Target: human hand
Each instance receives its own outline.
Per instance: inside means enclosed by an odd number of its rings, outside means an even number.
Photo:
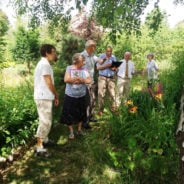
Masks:
[[[79,77],[75,77],[74,79],[73,77],[73,82],[71,83],[75,84],[79,84],[80,82],[80,78]]]
[[[112,63],[108,63],[107,65],[106,63],[106,67],[111,67],[112,65]]]
[[[54,105],[57,107],[59,104],[59,99],[55,99],[54,101]]]
[[[54,105],[57,107],[59,104],[59,97],[58,93],[56,93],[54,101]]]
[[[113,71],[117,71],[117,68],[116,67],[112,67],[111,70]]]

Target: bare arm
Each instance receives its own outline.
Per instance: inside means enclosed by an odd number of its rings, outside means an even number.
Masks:
[[[92,81],[90,77],[86,77],[88,78],[84,79],[84,83],[86,84],[90,84]]]
[[[157,63],[155,63],[155,67],[154,67],[156,71],[160,71],[159,70]]]
[[[64,78],[64,82],[66,83],[75,84],[77,83],[77,79],[79,78],[75,77],[77,78],[72,78],[68,72],[66,71]]]
[[[78,77],[72,78],[68,72],[66,72],[64,77],[64,81],[65,83],[76,84],[90,84],[91,83],[91,79],[92,78],[88,77],[86,79]]]
[[[98,58],[97,61],[101,66],[104,62],[105,62],[106,58],[100,59],[102,58]]]
[[[46,83],[51,92],[55,95],[55,99],[54,102],[55,106],[58,106],[59,104],[59,96],[52,82],[51,76],[49,75],[45,75],[43,76]]]
[[[51,92],[56,96],[54,97],[58,97],[58,94],[52,82],[51,76],[49,75],[45,75],[43,76],[46,83]]]
[[[97,66],[97,70],[101,70],[111,67],[112,63],[108,63],[110,64],[99,65]]]

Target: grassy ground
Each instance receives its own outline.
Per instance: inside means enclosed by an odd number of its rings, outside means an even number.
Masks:
[[[76,137],[76,139],[72,141],[68,140],[68,132],[67,127],[62,125],[58,125],[53,128],[51,132],[51,138],[57,142],[57,146],[51,147],[50,146],[49,150],[52,154],[52,158],[42,158],[34,156],[34,147],[31,147],[25,154],[22,159],[14,162],[10,168],[8,168],[4,177],[4,183],[21,184],[56,184],[88,184],[86,183],[94,184],[112,184],[116,183],[119,184],[121,183],[120,176],[119,172],[114,170],[109,159],[108,152],[111,149],[113,149],[108,140],[109,131],[106,127],[106,119],[102,119],[97,123],[92,124],[93,128],[91,131],[86,131],[86,135],[83,137]],[[108,114],[106,114],[104,118],[108,118]]]
[[[93,129],[90,131],[86,131],[86,135],[83,137],[77,137],[75,140],[71,141],[68,140],[68,131],[66,126],[59,124],[55,124],[51,132],[50,136],[56,143],[57,141],[57,146],[52,147],[48,148],[52,154],[52,158],[42,158],[34,156],[34,147],[32,147],[28,150],[26,152],[22,158],[14,162],[4,173],[4,183],[11,184],[137,184],[141,182],[131,183],[129,178],[124,178],[125,174],[122,173],[128,172],[126,168],[121,168],[121,170],[116,170],[113,166],[117,164],[112,160],[113,156],[111,153],[116,152],[117,147],[114,146],[110,141],[110,127],[112,127],[108,125],[110,119],[113,120],[111,113],[107,110],[105,114],[101,117],[99,119],[98,123],[93,123],[92,125]],[[132,89],[140,91],[146,86],[146,80],[142,76],[138,76],[132,80]],[[58,75],[57,84],[59,91],[63,93],[60,96],[62,105],[64,88],[63,83],[60,79],[64,78]],[[56,121],[61,109],[54,110],[54,115],[55,119],[54,122]]]
[[[8,168],[4,175],[4,183],[19,184],[87,184],[127,184],[122,181],[120,172],[113,168],[113,164],[109,155],[110,152],[115,149],[113,145],[111,145],[109,137],[109,127],[107,124],[111,115],[111,114],[107,109],[102,117],[100,117],[98,123],[91,123],[93,129],[89,131],[85,131],[86,135],[82,137],[76,137],[76,139],[72,141],[68,140],[68,130],[66,126],[60,124],[56,124],[52,129],[50,137],[56,142],[57,142],[57,146],[51,147],[47,149],[52,153],[52,157],[47,159],[34,156],[34,147],[32,147],[26,151],[25,155],[20,159],[14,162],[10,168]],[[143,83],[142,77],[137,77],[139,78],[131,82],[136,90],[139,86],[136,81]],[[54,121],[56,121],[58,115],[60,110],[56,110],[54,113]]]

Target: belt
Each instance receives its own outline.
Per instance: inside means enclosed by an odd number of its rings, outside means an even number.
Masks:
[[[113,76],[109,76],[99,75],[99,76],[107,78],[109,78],[113,79],[115,77]]]

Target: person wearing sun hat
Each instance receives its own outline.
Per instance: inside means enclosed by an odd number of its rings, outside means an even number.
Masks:
[[[152,87],[154,81],[158,79],[158,66],[155,60],[154,59],[154,55],[153,53],[149,53],[147,56],[148,61],[147,62],[146,68],[147,72],[147,75],[148,87]]]

